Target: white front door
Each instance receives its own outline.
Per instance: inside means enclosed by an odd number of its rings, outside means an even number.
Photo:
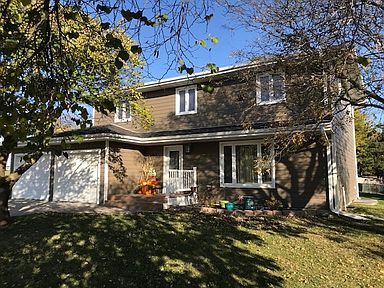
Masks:
[[[163,189],[163,193],[169,193],[176,192],[175,185],[170,180],[169,176],[170,170],[182,170],[183,168],[183,146],[181,145],[177,145],[173,146],[165,146],[164,149],[164,158],[163,183],[164,187]]]

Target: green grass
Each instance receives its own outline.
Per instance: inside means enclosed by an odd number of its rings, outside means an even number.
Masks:
[[[360,193],[361,198],[364,199],[373,199],[378,201],[378,205],[372,205],[356,204],[356,203],[351,206],[353,212],[356,213],[371,215],[382,218],[384,219],[384,194],[378,194]]]
[[[384,223],[379,221],[359,222],[335,217],[331,219],[318,217],[269,219],[259,218],[252,219],[205,215],[191,212],[166,212],[153,214],[131,215],[85,215],[39,214],[15,218],[15,222],[8,228],[0,231],[0,287],[379,287],[384,281]]]

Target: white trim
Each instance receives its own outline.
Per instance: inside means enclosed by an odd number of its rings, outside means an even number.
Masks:
[[[175,114],[177,115],[181,115],[196,114],[197,112],[197,98],[198,96],[197,85],[189,85],[191,86],[187,86],[176,88],[175,93],[175,99],[176,97],[175,106]],[[193,110],[189,110],[189,100],[190,96],[188,91],[193,89],[195,92],[195,97],[194,101],[195,109]],[[185,111],[181,112],[180,111],[180,91],[184,91],[185,93]]]
[[[183,145],[173,145],[169,146],[164,146],[163,149],[163,193],[167,193],[167,184],[169,179],[168,175],[169,171],[169,151],[179,151],[180,158],[179,161],[179,170],[183,170]]]
[[[167,88],[178,87],[188,85],[194,83],[198,83],[207,81],[209,79],[215,78],[219,78],[220,76],[235,72],[244,70],[245,69],[249,69],[261,67],[268,65],[276,64],[278,62],[274,60],[266,60],[264,61],[260,61],[256,63],[244,64],[229,66],[220,68],[219,72],[213,74],[209,71],[204,71],[190,75],[184,76],[180,76],[148,82],[143,84],[145,85],[138,88],[138,91],[143,92],[148,92]]]
[[[101,153],[101,149],[98,149],[98,155],[99,153],[98,162],[97,175],[98,179],[97,183],[98,182],[97,189],[96,202],[97,204],[101,204],[100,201],[100,180],[101,164],[101,158],[102,154]]]
[[[273,158],[271,165],[272,166],[271,173],[271,183],[262,183],[262,176],[259,172],[258,179],[258,183],[224,183],[224,147],[228,146],[232,147],[232,182],[236,177],[236,154],[235,147],[243,145],[257,145],[257,155],[260,156],[261,154],[261,149],[262,141],[258,140],[253,140],[249,141],[241,141],[219,142],[219,156],[220,178],[220,187],[229,188],[275,188],[275,182],[276,184],[275,175],[275,162]],[[271,152],[273,154],[273,148]]]
[[[92,109],[92,126],[96,125],[95,124],[95,116],[96,112],[95,114],[95,108],[92,106],[91,105]]]
[[[224,140],[223,139],[229,140],[259,138],[266,136],[275,134],[277,131],[281,131],[281,128],[267,128],[265,129],[244,130],[232,131],[213,132],[190,134],[173,135],[154,137],[140,137],[136,136],[120,135],[112,133],[103,133],[88,135],[84,135],[83,143],[86,142],[98,142],[107,140],[141,145],[164,144],[182,143],[188,141]],[[288,127],[284,130],[286,133],[304,131],[310,131],[313,129],[319,130],[317,125],[305,125],[292,129]],[[68,140],[68,137],[58,137],[51,139],[50,143],[51,145],[60,144],[62,139],[67,140],[69,143],[77,141],[72,140]],[[24,143],[18,143],[18,147],[25,147],[27,143],[23,142]],[[328,124],[322,126],[326,128]],[[124,129],[124,127],[118,127]],[[129,131],[131,130],[125,129]]]
[[[6,170],[9,171],[13,171],[12,166],[13,166],[12,161],[13,163],[13,153],[11,153],[13,152],[9,153],[6,164]]]
[[[322,126],[322,131],[324,138],[325,136],[326,144],[327,164],[328,187],[328,198],[329,208],[331,211],[336,213],[334,202],[334,185],[333,181],[334,181],[333,173],[332,150],[331,143],[328,137],[326,130]]]
[[[105,142],[105,146],[104,165],[104,203],[107,201],[109,185],[109,147],[109,140],[106,140]]]

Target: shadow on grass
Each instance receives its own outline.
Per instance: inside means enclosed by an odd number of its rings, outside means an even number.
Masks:
[[[344,243],[352,249],[359,252],[362,256],[370,255],[371,257],[380,258],[384,257],[384,250],[383,241],[379,246],[366,242],[362,242],[360,238],[364,234],[366,241],[371,238],[376,239],[384,236],[384,221],[376,220],[359,221],[344,217],[338,217],[336,216],[330,219],[315,217],[307,217],[301,219],[302,225],[310,229],[312,233],[315,233],[332,241],[339,243]]]
[[[160,213],[129,216],[125,215],[81,215],[41,214],[25,217],[19,217],[11,227],[1,232],[0,243],[0,284],[4,287],[57,287],[64,284],[70,287],[171,287],[282,287],[283,279],[276,275],[280,269],[275,261],[258,253],[257,247],[265,244],[258,236],[240,228],[239,223],[233,218],[208,216],[194,213]],[[253,221],[256,229],[259,222]]]
[[[384,256],[382,242],[378,240],[384,235],[384,223],[379,221],[356,221],[340,217],[326,218],[316,217],[294,218],[241,218],[207,215],[190,212],[160,213],[128,215],[121,214],[111,215],[98,215],[38,214],[14,218],[15,222],[7,229],[0,231],[0,287],[75,287],[283,287],[288,280],[283,279],[286,272],[279,264],[277,258],[266,255],[269,249],[274,249],[271,243],[282,237],[290,244],[277,246],[282,257],[290,257],[292,244],[298,239],[304,239],[303,246],[311,239],[311,233],[322,237],[315,238],[339,243],[343,249],[350,249],[363,256],[369,255],[378,259]],[[314,253],[311,249],[306,253]]]
[[[375,217],[376,217],[384,219],[384,196],[383,194],[371,193],[360,193],[360,195],[363,199],[368,200],[377,200],[377,204],[372,205],[368,205],[364,203],[354,203],[349,207],[351,212],[359,214],[369,215]]]

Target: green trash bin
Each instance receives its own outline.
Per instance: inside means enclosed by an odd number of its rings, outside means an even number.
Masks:
[[[245,210],[253,210],[255,209],[255,205],[254,196],[243,196],[243,203],[244,201],[243,208]]]

